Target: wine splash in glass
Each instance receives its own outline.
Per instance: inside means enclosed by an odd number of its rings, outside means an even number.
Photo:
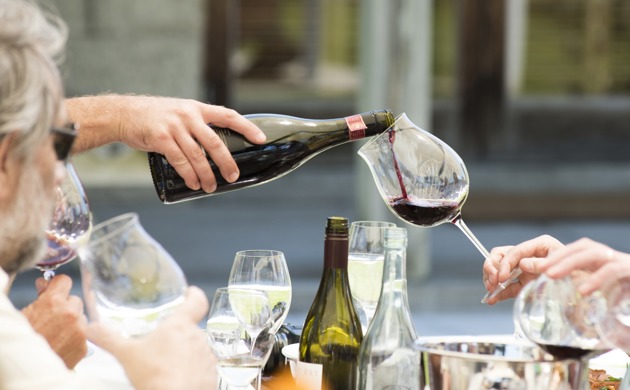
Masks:
[[[367,142],[358,152],[368,165],[381,195],[390,210],[403,220],[414,225],[424,227],[432,227],[448,222],[458,227],[469,239],[486,259],[489,253],[462,220],[461,210],[469,192],[469,178],[465,165],[457,153],[444,142],[415,125],[405,114],[401,114],[387,131]]]
[[[45,280],[50,280],[54,277],[56,268],[76,258],[79,247],[85,245],[89,239],[92,226],[92,217],[87,197],[82,184],[72,164],[68,162],[65,164],[66,176],[57,189],[57,200],[53,218],[46,232],[48,246],[46,257],[38,262],[36,266],[43,274]]]

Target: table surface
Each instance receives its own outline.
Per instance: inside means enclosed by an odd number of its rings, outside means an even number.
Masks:
[[[97,378],[108,387],[117,390],[131,390],[133,389],[122,367],[114,357],[106,351],[90,343],[91,353],[76,366],[75,371],[83,375]],[[608,375],[619,377],[623,377],[630,363],[630,358],[627,354],[620,350],[614,350],[595,358],[590,361],[589,367],[595,369],[605,369]],[[504,337],[511,337],[508,334]]]

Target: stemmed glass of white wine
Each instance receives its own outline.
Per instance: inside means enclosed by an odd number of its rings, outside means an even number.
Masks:
[[[381,292],[385,249],[385,230],[389,227],[395,227],[395,223],[380,221],[355,221],[350,225],[349,234],[348,276],[351,294],[361,321],[363,334],[365,335],[375,312]]]
[[[266,293],[272,312],[274,324],[271,332],[276,333],[288,315],[292,297],[291,282],[285,257],[283,252],[276,250],[244,250],[236,253],[229,278],[228,288],[256,290]]]
[[[273,323],[269,302],[265,293],[261,291],[225,287],[217,289],[213,297],[206,327],[207,340],[218,360],[217,366],[222,384],[227,384],[227,389],[250,389],[252,383],[260,374],[271,352],[275,339],[271,330]],[[260,390],[260,381],[256,384]]]
[[[92,217],[87,196],[83,186],[71,162],[65,162],[66,174],[63,181],[56,189],[57,199],[53,217],[46,231],[48,246],[45,258],[36,263],[36,268],[43,272],[44,280],[50,280],[55,274],[55,270],[60,266],[76,258],[78,249],[89,241],[92,225]]]

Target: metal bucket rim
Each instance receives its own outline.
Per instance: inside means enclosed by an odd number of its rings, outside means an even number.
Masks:
[[[547,354],[541,351],[537,345],[527,340],[517,339],[510,335],[495,335],[465,336],[441,336],[419,337],[414,343],[414,349],[421,352],[467,360],[493,362],[506,362],[523,363],[550,362],[554,361]],[[540,351],[540,357],[525,357],[503,356],[492,355],[473,352],[454,351],[441,349],[436,346],[450,344],[475,343],[485,343],[497,345],[507,345],[519,347],[530,348]]]

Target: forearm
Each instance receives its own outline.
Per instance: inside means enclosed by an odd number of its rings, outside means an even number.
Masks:
[[[66,99],[65,103],[68,113],[69,120],[79,125],[79,134],[73,147],[73,152],[78,153],[111,143],[121,141],[120,132],[121,111],[124,107],[128,99],[128,96],[116,95],[97,95],[95,96],[88,96]]]

